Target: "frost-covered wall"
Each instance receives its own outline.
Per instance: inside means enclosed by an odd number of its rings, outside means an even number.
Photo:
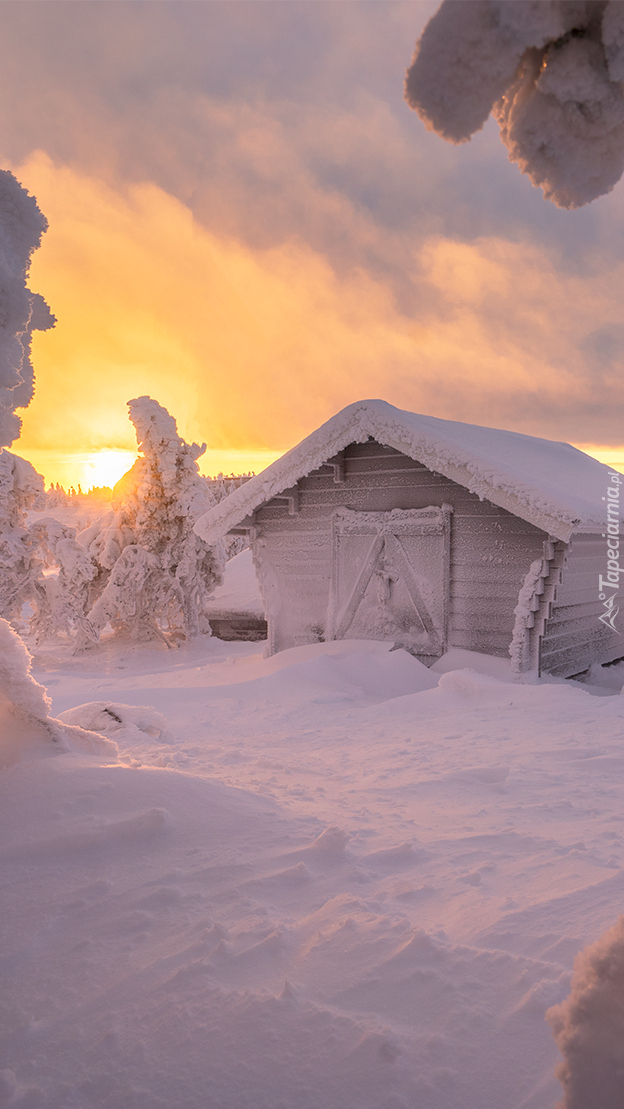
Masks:
[[[601,535],[579,535],[574,537],[566,550],[552,598],[548,607],[542,632],[540,663],[542,671],[565,677],[586,670],[595,662],[609,662],[624,656],[624,637],[601,620],[605,610],[600,598],[599,582],[601,573],[605,572],[607,556],[605,537]]]
[[[32,252],[40,245],[41,237],[48,225],[36,202],[9,171],[0,170],[0,447],[10,445],[20,434],[21,421],[14,410],[29,405],[34,389],[34,375],[30,357],[31,334],[33,330],[44,330],[53,326],[55,321],[41,295],[31,293],[26,284]]]
[[[328,610],[332,585],[332,532],[334,513],[342,507],[364,514],[450,505],[450,551],[447,604],[448,611],[447,646],[455,646],[507,657],[514,626],[514,609],[529,565],[543,553],[545,533],[394,449],[371,441],[353,445],[254,512],[253,551],[267,612],[271,652],[324,638],[328,629]],[[393,565],[377,567],[378,587],[383,590],[385,576],[392,590]],[[409,540],[401,541],[409,554]]]
[[[428,128],[454,143],[466,141],[482,127],[492,110],[510,156],[551,201],[564,208],[576,208],[611,190],[624,171],[624,4],[617,0],[463,0],[445,0],[422,34],[406,78],[406,98]]]

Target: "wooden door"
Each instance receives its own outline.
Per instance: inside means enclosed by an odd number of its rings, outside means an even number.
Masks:
[[[328,639],[391,639],[426,662],[434,661],[446,648],[446,631],[448,606],[449,530],[451,507],[446,506],[384,512],[360,512],[341,508],[333,516],[333,545],[332,578],[327,633]]]

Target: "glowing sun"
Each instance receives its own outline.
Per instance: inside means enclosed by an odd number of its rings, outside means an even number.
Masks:
[[[137,457],[136,452],[118,449],[102,449],[88,455],[84,455],[81,460],[82,476],[79,480],[83,490],[92,487],[108,486],[113,487],[122,476],[131,468]]]

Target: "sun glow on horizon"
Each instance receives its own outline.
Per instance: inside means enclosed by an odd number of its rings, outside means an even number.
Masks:
[[[46,488],[51,484],[59,484],[67,490],[71,487],[77,489],[79,485],[84,493],[92,488],[107,486],[112,488],[127,471],[131,468],[137,457],[137,452],[123,449],[106,448],[90,452],[65,452],[42,449],[22,449],[19,439],[9,450],[14,453],[26,458],[44,478]]]
[[[132,466],[137,457],[136,452],[113,449],[102,449],[84,457],[83,465],[85,475],[84,482],[80,483],[83,488],[87,488],[106,486],[113,487],[119,480]]]
[[[33,334],[33,359],[38,377],[34,399],[24,412],[22,436],[12,449],[30,459],[47,481],[75,487],[117,481],[133,460],[134,435],[125,408],[129,398],[148,394],[170,411],[184,439],[212,444],[198,463],[203,474],[258,472],[343,407],[363,397],[381,397],[407,410],[555,439],[618,440],[616,405],[586,420],[584,405],[587,364],[583,337],[610,328],[620,309],[624,262],[582,284],[531,243],[515,243],[490,234],[462,244],[432,231],[418,243],[411,278],[423,296],[417,313],[400,305],[390,282],[373,268],[339,269],[320,248],[299,237],[263,247],[200,224],[189,207],[154,184],[143,183],[120,190],[38,153],[12,168],[35,196],[51,225],[32,261],[30,287],[45,296],[58,320],[55,330]],[[624,450],[592,445],[580,448],[617,468],[624,468]]]
[[[624,446],[616,447],[611,448],[592,444],[582,444],[574,443],[573,446],[594,458],[598,461],[621,473],[624,473]]]
[[[90,452],[64,452],[39,448],[22,448],[19,439],[8,450],[27,459],[44,478],[46,486],[60,484],[65,489],[81,487],[83,493],[94,487],[108,486],[112,488],[132,466],[138,456],[137,452],[119,448],[105,448]],[[283,450],[251,449],[247,450],[223,449],[207,449],[198,461],[200,472],[207,476],[214,477],[222,473],[226,476],[259,472],[283,454]]]

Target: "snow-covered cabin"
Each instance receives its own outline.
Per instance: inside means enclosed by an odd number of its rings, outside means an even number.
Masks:
[[[621,475],[568,444],[411,413],[374,399],[349,405],[277,461],[211,509],[196,523],[196,531],[210,543],[229,533],[248,533],[266,609],[270,652],[325,639],[359,638],[392,639],[429,665],[451,646],[511,658],[516,673],[546,672],[565,677],[624,656],[624,611],[618,622],[620,502]]]

